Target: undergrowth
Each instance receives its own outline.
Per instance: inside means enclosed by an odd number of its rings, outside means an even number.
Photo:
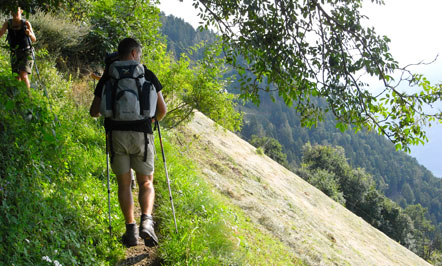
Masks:
[[[103,152],[104,139],[99,123],[88,118],[86,109],[75,105],[65,96],[71,85],[69,79],[62,78],[49,60],[41,60],[39,65],[43,82],[31,88],[29,97],[26,87],[11,75],[6,52],[2,51],[0,61],[0,212],[0,256],[4,265],[49,265],[59,263],[63,265],[111,265],[123,256],[124,251],[118,242],[116,236],[109,238],[107,214],[107,192],[105,182],[105,156]],[[113,219],[122,220],[116,213],[118,206],[114,196],[112,201]],[[52,111],[42,89],[45,83],[51,99]],[[121,232],[121,223],[115,222],[115,232]],[[115,192],[115,183],[111,189]]]
[[[240,260],[234,252],[234,246],[228,233],[228,227],[224,220],[226,213],[226,207],[220,204],[208,191],[208,185],[198,176],[192,163],[179,155],[176,149],[165,141],[165,152],[168,160],[167,165],[171,182],[171,187],[174,198],[175,210],[177,215],[178,233],[176,233],[172,213],[171,204],[169,200],[168,189],[163,167],[158,167],[163,163],[157,158],[156,183],[158,189],[157,198],[159,206],[155,212],[160,222],[161,245],[159,251],[162,258],[167,265],[240,265]],[[157,149],[157,155],[162,153]]]

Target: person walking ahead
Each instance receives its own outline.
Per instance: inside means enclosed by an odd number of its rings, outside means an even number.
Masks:
[[[5,22],[0,30],[0,38],[8,31],[7,37],[11,53],[11,68],[13,73],[17,73],[18,75],[17,79],[24,82],[28,88],[30,88],[30,84],[28,75],[31,74],[33,64],[32,55],[32,47],[30,41],[35,43],[36,39],[30,22],[22,18],[23,11],[19,6],[15,12],[11,12],[12,18]]]
[[[115,86],[120,82],[129,84],[137,77],[142,76],[154,86],[156,90],[157,102],[154,116],[158,122],[165,116],[167,109],[161,91],[162,87],[155,75],[139,65],[142,52],[140,44],[132,38],[126,38],[119,43],[118,49],[119,61],[114,62],[108,69],[109,73],[104,73],[102,79],[98,84],[94,93],[94,98],[90,110],[91,117],[106,116],[105,125],[111,148],[111,167],[118,180],[118,197],[120,205],[126,224],[126,231],[122,238],[123,244],[128,247],[137,245],[138,232],[140,237],[144,239],[146,246],[156,245],[158,241],[154,231],[152,213],[155,195],[153,182],[154,164],[154,143],[151,123],[153,119],[149,118],[148,122],[143,123],[141,133],[138,126],[133,130],[128,130],[119,124],[110,126],[115,114],[116,106],[121,103],[108,104],[107,106],[113,106],[114,114],[110,116],[106,114],[105,109],[108,95],[105,95],[106,86]],[[134,218],[134,207],[131,189],[131,168],[135,170],[139,189],[139,200],[141,211],[139,233]],[[129,98],[137,91],[142,95],[140,81],[137,79],[135,88],[117,91],[113,88],[109,91],[114,91],[114,99]],[[132,97],[141,101],[141,97]],[[112,75],[122,75],[116,78]],[[113,83],[108,81],[114,78]],[[137,71],[143,71],[141,75]],[[132,77],[127,79],[128,75]],[[135,74],[127,74],[132,72]]]

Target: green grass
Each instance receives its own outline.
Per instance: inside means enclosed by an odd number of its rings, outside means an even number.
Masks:
[[[176,234],[168,194],[167,183],[164,176],[164,168],[159,166],[163,164],[159,157],[156,163],[156,186],[160,192],[156,195],[160,206],[156,210],[156,215],[161,217],[161,238],[160,255],[167,265],[303,265],[302,261],[296,258],[288,246],[268,234],[245,216],[244,212],[232,203],[223,195],[207,182],[197,164],[186,155],[186,151],[180,151],[180,146],[171,144],[168,138],[173,138],[178,133],[174,130],[173,134],[166,134],[165,151],[168,162],[168,168],[177,216],[178,234]],[[161,153],[157,144],[157,153],[161,158]],[[201,152],[201,156],[208,155]]]
[[[86,108],[76,107],[66,94],[72,83],[61,77],[52,66],[51,61],[39,61],[43,79],[48,87],[54,112],[50,111],[48,101],[41,90],[32,89],[30,98],[25,87],[11,76],[6,52],[2,50],[0,61],[0,146],[0,214],[0,256],[4,265],[49,265],[42,257],[46,257],[65,265],[111,265],[124,256],[124,251],[115,237],[110,238],[107,229],[107,194],[104,177],[105,161],[103,150],[104,143],[99,124],[87,117]],[[115,214],[118,208],[115,196],[112,202],[116,233],[122,230],[117,221],[122,219]],[[54,122],[55,111],[59,122]]]

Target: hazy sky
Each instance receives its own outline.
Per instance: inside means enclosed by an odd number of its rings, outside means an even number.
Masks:
[[[385,0],[386,4],[381,6],[366,1],[361,13],[370,17],[366,24],[374,26],[378,34],[388,36],[391,40],[390,48],[393,56],[399,63],[402,66],[423,61],[427,62],[432,61],[437,55],[441,55],[436,62],[429,66],[422,66],[410,69],[414,71],[425,75],[431,82],[438,83],[442,82],[442,4],[442,0]],[[429,142],[422,146],[412,148],[412,156],[417,158],[419,162],[425,166],[430,170],[438,177],[442,177],[442,125],[438,125],[431,128],[427,131]],[[183,19],[194,27],[198,26],[199,19],[196,11],[191,4],[193,0],[184,0],[182,3],[177,0],[162,0],[159,8],[168,15],[172,14]]]
[[[391,40],[390,48],[393,56],[399,62],[401,66],[422,61],[432,61],[438,54],[439,56],[436,62],[428,66],[417,67],[412,70],[425,75],[431,82],[438,83],[442,83],[442,35],[439,29],[442,25],[442,17],[440,14],[442,10],[442,1],[438,0],[385,0],[385,6],[380,6],[369,3],[365,5],[363,11],[370,19],[369,23],[371,23],[379,34],[388,36]],[[442,177],[442,125],[439,124],[427,130],[427,135],[430,141],[423,146],[413,147],[411,155],[430,170],[438,177]],[[438,107],[442,106],[440,102]]]

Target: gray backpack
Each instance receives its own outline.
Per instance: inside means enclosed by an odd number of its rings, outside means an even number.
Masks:
[[[153,84],[145,78],[143,65],[135,61],[116,61],[110,65],[109,70],[110,79],[105,84],[102,94],[100,112],[105,118],[109,118],[114,121],[123,121],[133,122],[143,120],[148,120],[155,116],[155,113],[158,99],[156,90]]]
[[[100,113],[105,117],[104,125],[110,140],[111,163],[114,157],[112,135],[112,131],[116,130],[121,131],[130,131],[143,132],[145,143],[144,161],[147,161],[147,146],[149,143],[147,135],[151,129],[151,123],[156,111],[158,97],[157,92],[153,84],[145,78],[144,66],[135,61],[116,61],[109,66],[109,73],[110,79],[105,82],[102,93],[100,109]]]

